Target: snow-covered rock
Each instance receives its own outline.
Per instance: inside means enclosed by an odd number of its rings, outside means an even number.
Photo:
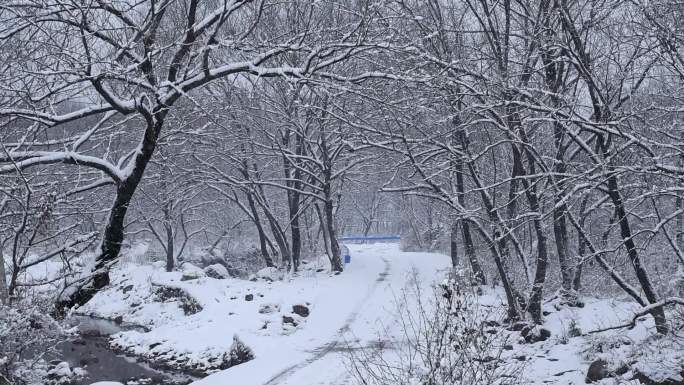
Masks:
[[[224,279],[231,278],[229,271],[223,265],[219,264],[213,264],[204,268],[204,272],[207,277],[218,279]]]
[[[182,276],[180,281],[185,281],[197,279],[206,276],[204,270],[199,267],[188,262],[185,262],[181,267]]]
[[[268,314],[278,312],[280,311],[280,306],[279,304],[271,303],[265,303],[260,305],[258,312],[261,314]]]
[[[260,270],[255,274],[256,278],[265,280],[274,281],[282,280],[284,275],[281,271],[274,267],[267,267]]]
[[[297,304],[292,306],[292,312],[302,317],[308,317],[310,313],[309,307],[305,305],[301,304]]]
[[[69,362],[58,362],[55,366],[48,370],[46,378],[47,384],[54,385],[65,385],[74,383],[74,381],[84,377],[86,375],[86,371],[80,368],[71,368]]]

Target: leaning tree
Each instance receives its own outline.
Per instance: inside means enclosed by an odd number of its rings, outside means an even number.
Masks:
[[[319,3],[315,1],[188,0],[88,0],[75,2],[66,0],[9,0],[0,5],[0,48],[20,47],[5,58],[8,63],[1,74],[3,107],[0,111],[4,131],[11,133],[13,145],[0,155],[0,174],[68,165],[93,171],[87,184],[80,181],[79,192],[111,187],[114,196],[94,266],[65,290],[59,308],[83,304],[109,282],[108,270],[117,261],[123,240],[128,208],[173,114],[182,99],[201,106],[198,95],[203,87],[217,79],[228,78],[236,82],[249,77],[301,80],[316,76],[345,81],[324,71],[333,64],[374,49],[367,34],[373,10],[364,2]],[[280,57],[297,54],[301,59],[296,66],[284,65]],[[300,18],[302,22],[292,23],[290,17]],[[296,6],[297,12],[284,12]],[[342,13],[346,17],[329,17]]]

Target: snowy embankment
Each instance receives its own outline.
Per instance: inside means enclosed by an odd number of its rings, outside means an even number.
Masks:
[[[297,276],[260,278],[254,281],[210,278],[195,270],[168,273],[158,266],[130,266],[116,271],[111,288],[99,294],[78,312],[144,325],[150,332],[126,331],[114,336],[110,343],[116,348],[149,361],[207,376],[193,385],[278,385],[351,384],[348,348],[372,348],[389,340],[401,343],[403,331],[397,320],[397,306],[410,306],[400,294],[415,275],[426,299],[432,296],[430,286],[444,278],[450,259],[440,254],[400,252],[397,245],[374,245],[351,245],[352,262],[341,275],[332,275],[316,263],[308,262]],[[595,366],[599,376],[612,377],[596,382],[602,384],[627,383],[642,371],[652,378],[672,376],[683,356],[680,350],[654,338],[652,321],[646,316],[632,329],[619,329],[596,333],[589,332],[621,324],[630,319],[637,307],[629,301],[586,299],[584,308],[556,307],[555,300],[544,303],[545,321],[543,327],[550,332],[546,339],[533,343],[525,342],[520,330],[501,321],[505,309],[502,291],[487,287],[477,299],[478,306],[488,310],[488,321],[482,323],[485,333],[500,336],[505,343],[500,360],[520,366],[523,384],[584,384],[590,365]],[[227,368],[235,362],[229,354],[236,338],[249,348],[254,357],[249,361]]]
[[[111,288],[100,293],[77,312],[146,326],[150,332],[129,331],[116,334],[111,342],[114,347],[143,359],[197,373],[212,373],[226,366],[226,352],[230,351],[236,337],[253,351],[253,360],[209,376],[196,384],[215,384],[238,383],[242,385],[282,382],[301,384],[297,379],[301,376],[332,382],[338,377],[347,375],[339,348],[352,336],[360,344],[377,340],[379,330],[392,319],[391,314],[395,306],[394,298],[405,285],[413,268],[424,278],[426,285],[441,276],[438,271],[448,268],[449,259],[442,255],[426,253],[403,253],[394,245],[350,245],[352,260],[342,275],[332,275],[315,263],[306,264],[298,275],[280,280],[259,279],[255,281],[210,278],[205,276],[187,280],[194,272],[176,272],[166,273],[161,266],[131,266],[115,271]]]

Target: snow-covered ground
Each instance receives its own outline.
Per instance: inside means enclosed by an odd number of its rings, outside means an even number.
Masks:
[[[213,374],[195,383],[199,385],[224,384],[320,384],[343,383],[347,375],[342,348],[349,342],[362,345],[374,343],[386,328],[391,328],[395,299],[413,274],[418,274],[426,286],[444,275],[437,273],[449,267],[449,258],[441,254],[401,252],[395,244],[349,245],[352,260],[343,274],[333,276],[313,262],[297,276],[274,281],[201,278],[181,281],[181,272],[166,273],[160,266],[142,266],[119,270],[114,275],[112,289],[100,293],[78,312],[112,319],[121,316],[124,321],[149,327],[151,332],[129,331],[115,335],[113,345],[130,353],[150,359],[178,362],[188,368],[213,370],[224,353],[229,350],[235,335],[253,350],[255,358],[251,361]],[[153,291],[161,286],[180,288],[198,301],[203,310],[187,316],[176,301],[159,302]],[[311,312],[306,318],[292,312],[293,305],[305,305]],[[298,326],[283,321],[283,316],[291,317]]]
[[[415,275],[426,294],[435,282],[443,279],[450,263],[449,257],[440,254],[401,252],[396,244],[349,245],[352,261],[341,275],[333,275],[323,268],[325,261],[309,261],[298,275],[272,280],[214,279],[188,268],[183,272],[166,273],[161,266],[129,266],[118,270],[114,275],[112,288],[100,293],[78,312],[114,319],[121,316],[123,321],[145,326],[150,332],[132,330],[116,334],[112,340],[114,346],[138,357],[197,372],[211,373],[193,385],[334,385],[351,384],[347,347],[375,346],[384,338],[401,335],[401,329],[396,316],[402,292]],[[653,323],[647,316],[632,329],[620,329],[593,334],[588,332],[624,323],[638,307],[628,301],[585,298],[585,306],[581,308],[556,307],[554,300],[544,304],[545,324],[551,335],[547,340],[535,343],[524,343],[518,333],[497,325],[488,332],[509,334],[508,347],[502,358],[520,362],[524,384],[584,384],[588,366],[598,358],[607,361],[607,370],[618,373],[623,366],[648,359],[648,349],[666,351],[673,363],[669,367],[656,350],[652,356],[656,363],[644,367],[651,372],[661,370],[666,376],[682,362],[682,353],[676,353],[677,347],[660,345],[653,337]],[[235,336],[253,351],[254,359],[227,369],[223,368],[227,353],[234,343]],[[496,310],[491,315],[503,314],[503,296],[500,290],[487,287],[477,300],[480,305]],[[159,288],[176,288],[165,301],[160,301]],[[635,374],[627,370],[616,377],[625,383]],[[309,314],[297,315],[293,307],[307,308]],[[611,384],[618,380],[613,378],[599,383]]]

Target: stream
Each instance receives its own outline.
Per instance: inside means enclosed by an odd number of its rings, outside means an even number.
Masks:
[[[135,358],[119,354],[109,348],[108,341],[109,336],[121,331],[132,330],[147,331],[142,327],[133,325],[119,324],[109,320],[93,318],[85,316],[73,316],[71,322],[79,331],[79,335],[61,342],[56,346],[58,353],[56,359],[68,362],[72,368],[80,367],[86,370],[87,375],[77,381],[74,385],[88,385],[100,381],[116,381],[128,385],[167,385],[186,384],[198,378],[176,372],[172,372],[155,369],[143,362],[139,362]]]

